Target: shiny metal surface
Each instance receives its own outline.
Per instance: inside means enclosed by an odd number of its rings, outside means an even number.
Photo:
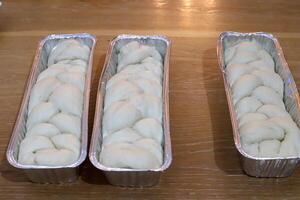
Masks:
[[[41,40],[38,46],[30,74],[27,81],[25,91],[16,121],[14,127],[8,147],[6,155],[8,161],[13,167],[18,168],[24,171],[32,182],[45,183],[54,183],[71,182],[76,180],[78,176],[78,166],[85,160],[87,153],[88,125],[89,98],[90,92],[91,77],[93,61],[93,53],[96,42],[95,36],[85,33],[80,33],[78,34],[57,34],[50,35]],[[32,88],[36,81],[39,74],[47,68],[47,62],[49,53],[61,40],[70,39],[70,38],[78,40],[87,45],[90,49],[90,53],[88,66],[86,75],[84,95],[84,100],[82,120],[81,146],[80,155],[76,162],[66,166],[54,166],[32,165],[25,165],[18,163],[18,159],[19,146],[25,135],[25,126],[27,118],[27,107]]]
[[[145,186],[151,186],[158,183],[161,172],[165,171],[171,165],[172,158],[169,123],[169,65],[170,47],[171,43],[169,39],[163,36],[150,36],[128,35],[119,35],[111,42],[107,52],[105,63],[102,72],[99,83],[98,90],[95,112],[94,125],[89,154],[89,157],[94,166],[105,173],[106,177],[111,184],[122,186],[134,186],[138,187]],[[106,83],[109,79],[112,76],[116,73],[117,61],[117,52],[120,47],[133,40],[136,40],[144,44],[155,46],[164,58],[164,69],[163,92],[163,112],[164,148],[164,161],[162,166],[157,169],[142,170],[119,168],[113,168],[104,166],[99,161],[99,155],[101,150],[102,140],[102,130],[103,102],[105,94],[105,89]]]
[[[239,133],[236,114],[234,106],[230,87],[227,81],[225,72],[224,51],[227,48],[243,40],[254,39],[259,42],[266,51],[273,57],[275,64],[275,70],[283,80],[284,84],[284,95],[283,99],[286,108],[289,113],[298,126],[300,127],[300,112],[299,96],[296,85],[284,56],[282,49],[277,39],[272,34],[261,32],[253,33],[224,32],[220,34],[217,47],[218,59],[219,65],[223,76],[225,89],[229,108],[232,126],[235,145],[242,159],[242,165],[244,170],[248,175],[258,177],[285,177],[291,175],[299,160],[299,157],[277,157],[269,158],[271,157],[262,158],[254,157],[247,154],[242,148]]]

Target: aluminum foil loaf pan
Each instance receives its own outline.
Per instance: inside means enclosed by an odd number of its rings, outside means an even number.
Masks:
[[[255,33],[224,32],[220,34],[217,47],[219,65],[223,76],[225,89],[229,108],[233,131],[235,145],[241,157],[242,162],[242,166],[246,174],[257,177],[285,177],[291,175],[298,163],[300,157],[278,157],[268,158],[254,157],[246,153],[243,149],[241,143],[236,114],[233,102],[232,93],[225,72],[225,64],[224,53],[225,49],[232,46],[240,41],[254,39],[261,44],[264,49],[272,56],[275,64],[275,70],[281,77],[284,83],[284,95],[283,99],[286,109],[296,123],[298,127],[300,127],[299,104],[299,95],[293,78],[283,54],[282,49],[277,39],[272,34],[260,32]]]
[[[150,186],[158,184],[161,173],[169,167],[171,163],[172,157],[169,126],[169,65],[170,45],[171,43],[169,39],[163,36],[150,36],[128,35],[118,35],[110,44],[108,50],[103,70],[100,78],[97,97],[93,131],[89,155],[90,160],[96,168],[103,171],[109,182],[114,185],[139,187],[146,186]],[[105,91],[107,81],[116,73],[117,65],[117,57],[118,49],[131,41],[137,41],[147,45],[155,46],[164,58],[163,95],[163,124],[164,140],[163,144],[164,156],[164,160],[162,166],[156,169],[143,170],[119,168],[113,168],[104,166],[99,160],[99,155],[102,148],[102,122]]]
[[[96,42],[95,36],[85,33],[78,34],[59,34],[50,35],[41,40],[38,46],[30,74],[28,78],[23,98],[10,140],[6,154],[8,162],[14,167],[24,171],[28,177],[32,182],[45,183],[56,183],[71,182],[76,180],[79,174],[79,166],[85,159],[87,155],[88,122],[88,117],[89,99],[91,78],[93,58],[93,53]],[[84,102],[81,123],[81,143],[80,156],[76,162],[66,166],[52,166],[30,165],[23,165],[18,162],[19,145],[25,136],[28,104],[31,92],[32,89],[37,80],[38,75],[47,68],[47,62],[49,54],[54,47],[61,41],[67,39],[75,39],[85,44],[90,48],[90,53],[86,76],[84,94]]]

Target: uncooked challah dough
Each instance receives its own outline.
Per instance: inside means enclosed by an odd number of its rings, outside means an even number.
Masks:
[[[99,159],[105,166],[118,168],[147,169],[159,168],[162,164],[163,160],[163,153],[162,146],[163,140],[162,117],[162,95],[163,61],[161,55],[155,47],[143,45],[136,41],[133,41],[123,46],[119,49],[117,70],[117,74],[111,77],[106,86],[106,92],[104,104],[104,113],[102,125],[103,141],[103,146]]]
[[[28,106],[28,117],[27,117],[25,138],[20,145],[18,161],[22,164],[33,165],[37,165],[56,166],[72,164],[78,159],[80,153],[81,123],[83,104],[83,94],[85,86],[85,78],[90,51],[89,47],[72,38],[58,43],[52,50],[49,55],[48,62],[48,68],[40,73],[35,84],[32,89]]]
[[[255,40],[246,40],[226,49],[225,50],[226,78],[231,88],[233,101],[238,121],[241,143],[245,152],[252,156],[259,157],[273,157],[280,156],[284,157],[300,155],[300,130],[286,110],[283,100],[284,88],[284,83],[280,76],[275,72],[274,61],[271,55]]]

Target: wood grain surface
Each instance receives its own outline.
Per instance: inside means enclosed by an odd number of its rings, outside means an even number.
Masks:
[[[62,0],[25,1],[3,0],[0,9],[0,122],[0,172],[0,199],[139,199],[300,199],[300,168],[289,178],[252,178],[244,174],[241,168],[238,155],[234,147],[231,124],[223,84],[216,57],[216,46],[219,33],[225,31],[255,32],[260,31],[270,32],[278,37],[299,89],[300,86],[300,1],[274,0],[270,1],[254,0],[243,1],[233,0],[155,0],[144,1],[132,0],[82,1]],[[7,146],[17,114],[23,93],[25,84],[39,40],[50,33],[76,33],[87,32],[97,35],[98,43],[95,50],[89,121],[89,128],[92,129],[97,86],[109,41],[120,33],[143,34],[165,34],[172,40],[170,67],[170,103],[171,135],[173,151],[173,162],[170,168],[161,178],[160,184],[151,188],[125,188],[112,186],[107,183],[104,176],[95,169],[86,161],[81,169],[81,176],[76,183],[61,185],[48,185],[34,184],[27,181],[23,174],[11,168],[7,163],[5,156]]]

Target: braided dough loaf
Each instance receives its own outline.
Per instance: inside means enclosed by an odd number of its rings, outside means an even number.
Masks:
[[[142,45],[139,42],[133,41],[120,48],[118,56],[117,74],[110,78],[106,85],[106,92],[104,104],[104,113],[102,126],[103,134],[103,147],[98,160],[105,165],[110,167],[140,169],[146,169],[159,168],[162,164],[163,160],[162,147],[163,138],[162,119],[162,83],[163,71],[162,58],[160,54],[154,47]]]
[[[80,152],[81,122],[83,103],[83,94],[85,86],[85,78],[88,58],[90,51],[89,47],[72,38],[61,42],[53,48],[49,55],[48,64],[48,68],[39,74],[36,84],[33,86],[28,106],[28,115],[26,125],[26,132],[25,137],[20,145],[18,161],[22,164],[33,165],[40,165],[55,166],[72,164],[78,159]]]
[[[274,65],[274,61],[270,54],[262,48],[260,44],[254,40],[251,41],[247,40],[239,43],[225,50],[226,77],[231,88],[233,100],[237,117],[242,147],[249,155],[257,157],[297,156],[300,155],[300,130],[286,110],[283,100],[284,88],[284,84],[280,76],[275,72]]]

